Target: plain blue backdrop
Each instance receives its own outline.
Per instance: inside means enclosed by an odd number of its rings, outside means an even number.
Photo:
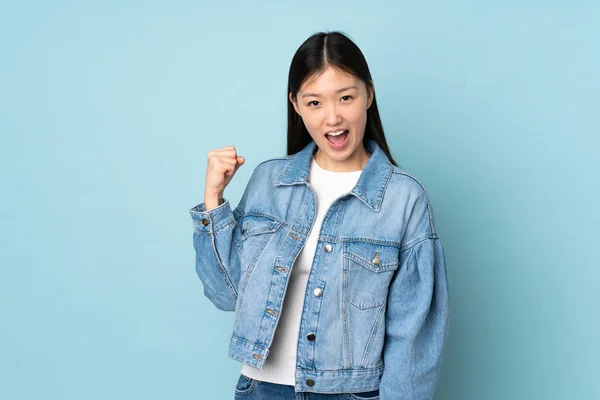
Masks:
[[[600,308],[599,213],[600,133],[600,7],[596,1],[458,1],[391,2],[315,1],[293,2],[103,1],[3,2],[0,11],[0,399],[231,399],[241,365],[226,356],[234,314],[218,311],[204,296],[194,269],[190,208],[202,201],[208,150],[233,143],[246,160],[225,193],[236,204],[253,168],[263,159],[285,155],[286,91],[288,66],[296,49],[312,32],[341,29],[357,42],[370,64],[387,139],[398,163],[423,181],[431,197],[439,233],[445,245],[453,314],[436,400],[600,399]]]

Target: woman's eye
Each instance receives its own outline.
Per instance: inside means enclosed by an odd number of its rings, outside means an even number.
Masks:
[[[352,96],[348,95],[344,96],[343,95],[342,99],[347,98],[348,100],[352,98]]]
[[[317,103],[318,104],[314,104],[315,106],[319,104],[318,103],[318,101],[312,101],[308,103],[308,106],[314,105],[313,104],[313,103]]]

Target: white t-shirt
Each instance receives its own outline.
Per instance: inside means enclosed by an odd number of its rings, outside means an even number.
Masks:
[[[346,172],[337,172],[324,169],[317,164],[313,156],[310,167],[309,181],[317,199],[317,213],[314,224],[303,248],[297,258],[292,269],[279,320],[269,354],[266,358],[263,371],[243,363],[241,373],[251,378],[262,381],[295,386],[295,375],[297,344],[302,310],[307,283],[316,249],[320,229],[327,210],[333,201],[342,194],[350,192],[357,182],[362,170]]]

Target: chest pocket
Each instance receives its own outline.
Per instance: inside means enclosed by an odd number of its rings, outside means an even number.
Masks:
[[[364,241],[343,242],[343,290],[346,301],[361,310],[366,310],[381,306],[386,302],[389,284],[394,272],[399,267],[399,248],[391,245],[378,244]]]
[[[241,237],[242,243],[252,236],[273,233],[282,225],[282,222],[268,216],[262,215],[245,215],[242,221]]]
[[[242,268],[247,269],[252,267],[264,249],[270,237],[282,226],[283,222],[274,218],[264,215],[246,214],[242,220],[241,230],[241,234],[240,238],[245,262]]]

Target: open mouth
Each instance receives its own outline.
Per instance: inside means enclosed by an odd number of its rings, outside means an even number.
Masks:
[[[330,144],[334,147],[338,148],[339,147],[343,147],[345,144],[347,140],[349,133],[350,132],[346,129],[340,134],[335,135],[329,134],[325,134],[326,138]]]

